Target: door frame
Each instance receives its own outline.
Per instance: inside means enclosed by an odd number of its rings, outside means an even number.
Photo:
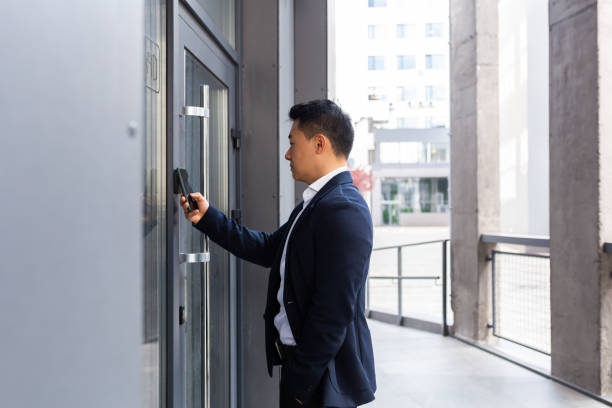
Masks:
[[[230,131],[238,128],[239,63],[238,54],[220,34],[219,30],[212,26],[212,21],[196,2],[187,0],[168,0],[166,20],[167,28],[167,99],[166,103],[167,121],[166,171],[167,187],[167,260],[165,329],[166,345],[166,400],[162,402],[168,408],[185,408],[185,370],[183,357],[184,349],[184,341],[181,336],[182,327],[178,323],[179,306],[183,303],[182,277],[178,257],[179,250],[178,219],[183,216],[176,197],[173,193],[173,169],[184,161],[183,152],[176,148],[175,135],[180,135],[185,130],[184,119],[179,116],[179,112],[184,103],[184,67],[185,63],[184,48],[186,48],[203,63],[208,70],[228,87],[229,109],[228,114]],[[230,408],[237,407],[238,356],[237,339],[237,318],[238,314],[237,279],[239,265],[236,258],[230,254],[229,288],[230,338]],[[239,208],[239,175],[236,170],[239,159],[228,134],[228,179],[229,209]],[[236,46],[239,42],[239,8],[240,0],[236,0]]]

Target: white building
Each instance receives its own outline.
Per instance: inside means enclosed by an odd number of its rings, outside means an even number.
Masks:
[[[334,5],[335,27],[331,30],[335,53],[331,53],[331,95],[351,116],[357,125],[354,147],[349,162],[353,167],[371,168],[374,188],[370,196],[375,225],[401,223],[405,225],[448,225],[448,215],[420,217],[421,212],[439,211],[445,214],[448,210],[448,161],[449,91],[448,2],[440,0],[421,2],[397,0],[335,0]],[[439,160],[434,152],[435,166],[429,162],[432,145],[434,150],[444,151],[443,159]],[[418,202],[439,202],[444,197],[439,206],[418,205]],[[428,183],[437,186],[433,189],[424,187]],[[433,132],[418,132],[425,129],[437,129]],[[368,119],[371,126],[362,126]],[[395,131],[386,134],[382,129]]]

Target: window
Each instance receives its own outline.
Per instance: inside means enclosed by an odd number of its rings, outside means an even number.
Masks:
[[[382,202],[381,208],[383,212],[383,221],[387,224],[397,224],[399,220],[394,219],[400,217],[402,213],[447,213],[449,209],[448,206],[448,178],[422,178],[412,177],[410,178],[386,178],[381,180],[381,196]],[[399,217],[396,208],[399,205]]]
[[[372,24],[368,25],[368,39],[380,39],[386,37],[385,32],[386,34],[385,26],[383,25],[377,25]]]
[[[440,23],[427,23],[425,26],[425,37],[441,37],[443,36],[444,28],[444,24]]]
[[[387,96],[382,87],[368,87],[368,100],[373,101],[379,100],[381,101],[385,101],[387,100]]]
[[[426,160],[426,145],[421,142],[381,142],[379,146],[380,148],[380,162],[388,164],[398,164],[396,163],[409,164],[424,163]]]
[[[380,148],[380,163],[399,163],[399,143],[387,142],[381,142],[379,146]]]
[[[372,8],[373,7],[386,7],[387,3],[387,1],[385,0],[368,0],[368,7]]]
[[[368,56],[368,70],[384,70],[385,68],[384,56]]]
[[[397,100],[400,101],[413,101],[417,99],[417,89],[413,87],[410,87],[400,86],[398,87],[397,88]]]
[[[425,127],[428,128],[439,128],[446,127],[446,119],[443,117],[436,117],[430,116],[425,118]]]
[[[415,37],[415,26],[411,24],[397,24],[396,27],[396,38],[402,38]]]
[[[399,142],[400,158],[400,163],[410,163],[412,164],[424,162],[424,147],[423,143],[419,142]]]
[[[428,162],[433,163],[443,163],[448,162],[448,143],[433,142],[428,145],[429,155]]]
[[[418,128],[418,118],[414,117],[398,117],[396,120],[396,127],[399,128]]]
[[[376,25],[368,25],[368,39],[375,39],[376,37]]]
[[[402,70],[415,69],[416,67],[416,59],[414,55],[398,55],[397,58],[397,68],[398,70]]]
[[[439,85],[429,85],[425,87],[425,99],[427,102],[442,101],[446,100],[447,96],[446,95],[446,87]]]
[[[448,162],[448,152],[449,146],[448,142],[381,142],[379,146],[380,152],[380,162],[387,164],[395,164],[399,163],[404,164],[433,163],[444,163]]]
[[[429,54],[425,56],[426,58],[426,69],[442,69],[445,67],[444,60],[444,55],[429,55]]]

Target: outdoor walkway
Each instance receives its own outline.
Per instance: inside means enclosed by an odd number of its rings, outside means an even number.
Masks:
[[[378,388],[375,401],[364,406],[370,408],[464,408],[521,408],[525,407],[546,408],[598,408],[607,406],[583,395],[511,363],[454,339],[443,336],[368,320],[373,338]]]

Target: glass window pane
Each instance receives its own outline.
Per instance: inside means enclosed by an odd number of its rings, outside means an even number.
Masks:
[[[441,37],[443,36],[444,24],[442,23],[427,23],[425,26],[425,36],[428,37]]]
[[[400,142],[400,163],[419,163],[423,161],[422,153],[423,147],[421,142]]]
[[[384,142],[380,144],[380,163],[399,163],[399,144],[391,142]]]
[[[192,310],[187,312],[187,398],[189,408],[198,408],[203,398],[209,398],[211,407],[229,407],[229,348],[230,340],[229,323],[229,253],[210,241],[210,253],[211,259],[208,265],[208,279],[206,279],[204,264],[189,264],[187,274],[186,291],[186,306]],[[228,158],[229,154],[229,93],[227,87],[222,83],[194,56],[187,51],[185,61],[185,105],[202,106],[201,97],[201,85],[208,85],[209,109],[210,115],[208,121],[209,152],[205,151],[201,133],[202,119],[195,117],[185,117],[185,159],[191,182],[193,188],[201,191],[202,181],[207,174],[209,185],[208,198],[211,203],[223,212],[229,212]],[[202,246],[199,240],[204,240],[204,236],[188,224],[187,235],[192,241],[185,244],[193,246],[193,252],[202,252]],[[206,380],[205,373],[210,372],[209,383],[210,396],[202,396],[202,382]],[[204,168],[204,157],[207,153],[209,162],[208,168]]]
[[[416,128],[420,127],[418,125],[419,121],[418,117],[412,116],[408,117],[398,117],[396,120],[396,127],[399,128]]]
[[[223,35],[232,46],[235,47],[235,0],[197,0],[203,8],[204,10],[211,18]]]
[[[368,56],[368,70],[384,70],[385,67],[384,56]]]
[[[438,54],[434,55],[426,55],[426,69],[441,69],[445,68],[445,66],[444,55],[441,55]]]
[[[402,70],[415,69],[416,67],[416,57],[413,55],[398,55],[397,58],[397,68],[398,70]]]
[[[368,7],[386,7],[387,3],[387,1],[385,0],[368,0]]]

